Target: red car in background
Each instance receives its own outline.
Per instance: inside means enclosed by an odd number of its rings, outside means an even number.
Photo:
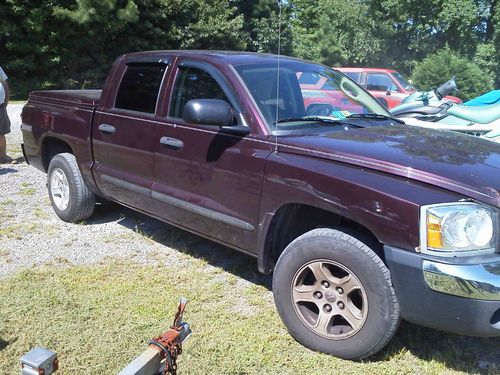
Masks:
[[[365,88],[385,106],[390,109],[400,104],[404,98],[416,91],[416,90],[399,72],[390,69],[338,67],[333,69],[335,69],[342,72],[357,82]]]
[[[389,109],[391,109],[399,105],[404,98],[417,91],[400,73],[392,69],[372,68],[363,68],[337,67],[335,69],[344,73],[357,82]],[[462,100],[453,96],[447,96],[446,99],[461,104]]]
[[[311,72],[298,72],[297,75],[298,80],[302,94],[307,115],[320,116],[326,116],[331,115],[332,111],[346,111],[352,113],[356,113],[357,111],[361,111],[361,106],[355,102],[351,100],[335,86],[333,86],[329,83],[328,78]]]

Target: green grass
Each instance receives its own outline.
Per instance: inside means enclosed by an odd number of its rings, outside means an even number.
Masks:
[[[48,214],[45,211],[39,207],[35,207],[33,210],[33,213],[36,218],[41,219],[46,219],[48,218]]]
[[[36,190],[35,188],[23,188],[16,194],[23,196],[31,196],[35,194]]]
[[[449,374],[480,371],[477,366],[479,360],[498,361],[489,364],[491,373],[497,373],[500,341],[495,339],[479,339],[454,336],[405,324],[386,350],[369,362],[350,362],[306,350],[291,338],[276,313],[266,279],[256,274],[247,258],[234,254],[243,260],[230,266],[230,270],[209,266],[207,260],[180,254],[183,261],[182,266],[142,266],[131,262],[104,264],[98,266],[61,268],[50,266],[21,272],[12,277],[0,281],[0,374],[19,374],[18,359],[36,345],[49,348],[59,353],[61,374],[114,374],[145,349],[147,341],[167,328],[171,323],[178,299],[182,294],[189,299],[185,319],[193,328],[193,335],[185,345],[179,361],[180,374]]]
[[[0,201],[0,207],[2,206],[6,207],[7,206],[13,206],[17,203],[14,200],[10,199],[7,199]]]
[[[22,154],[22,150],[19,144],[17,144],[7,143],[7,149],[6,149],[8,154]]]
[[[26,236],[35,233],[40,233],[53,234],[57,233],[57,228],[53,225],[42,225],[39,221],[33,220],[35,221],[25,221],[21,223],[11,224],[3,222],[0,226],[0,241],[4,238],[15,240],[22,240]],[[9,219],[13,218],[13,214],[3,214],[0,209],[0,219],[4,218]]]
[[[6,250],[8,249],[0,248],[0,264],[3,260],[3,262],[7,263],[11,262],[10,251]]]

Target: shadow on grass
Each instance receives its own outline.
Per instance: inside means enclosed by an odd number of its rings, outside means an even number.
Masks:
[[[6,348],[9,344],[9,342],[4,340],[0,338],[0,351]]]
[[[483,338],[462,336],[439,331],[419,326],[406,322],[402,322],[401,326],[393,339],[385,349],[371,359],[371,361],[384,361],[396,356],[401,352],[407,350],[417,357],[427,361],[434,361],[442,363],[448,368],[469,373],[500,374],[500,338]]]
[[[188,255],[205,260],[211,265],[222,269],[246,280],[254,284],[263,286],[270,290],[272,277],[263,275],[258,272],[256,259],[252,257],[181,229],[175,227],[164,222],[111,202],[104,202],[97,206],[93,216],[84,223],[89,224],[101,224],[115,221],[120,225],[139,233],[162,245],[169,247]]]
[[[90,225],[106,223],[114,221],[123,226],[141,234],[153,240],[158,243],[194,257],[203,259],[213,266],[220,268],[252,283],[263,286],[271,291],[272,285],[272,277],[260,274],[257,269],[256,259],[206,239],[114,203],[106,202],[96,208],[94,216],[85,223]],[[422,327],[409,323],[403,322],[395,336],[386,348],[370,359],[369,362],[387,361],[403,352],[408,351],[420,359],[442,363],[448,368],[466,372],[493,374],[500,374],[500,338],[480,338],[461,336]]]
[[[13,165],[25,163],[25,160],[23,156],[19,156],[21,157],[13,158],[11,163],[5,164],[0,164],[0,175],[4,175],[5,174],[18,172],[16,169],[12,168],[9,167]]]
[[[19,172],[17,170],[12,168],[6,167],[0,167],[0,175],[4,175],[6,174]]]

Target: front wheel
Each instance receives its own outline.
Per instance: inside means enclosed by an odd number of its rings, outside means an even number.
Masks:
[[[311,349],[346,359],[360,359],[372,355],[384,347],[395,333],[400,320],[399,307],[391,281],[389,271],[382,261],[373,250],[351,235],[334,229],[315,229],[297,238],[282,253],[276,265],[273,278],[273,290],[275,302],[280,316],[290,333],[298,342]]]
[[[75,156],[69,153],[61,153],[53,157],[50,162],[48,170],[48,190],[52,206],[55,212],[63,221],[70,222],[79,222],[91,216],[94,210],[95,202],[95,196],[86,186],[79,171]]]

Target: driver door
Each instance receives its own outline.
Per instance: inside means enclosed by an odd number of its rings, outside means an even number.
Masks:
[[[188,101],[194,99],[218,99],[227,101],[241,118],[245,117],[231,87],[222,74],[212,66],[206,63],[183,61],[176,66],[175,77],[171,91],[169,109],[164,123],[157,124],[155,129],[156,149],[154,159],[154,182],[152,188],[152,194],[157,214],[163,218],[189,230],[209,236],[213,239],[241,249],[252,249],[256,245],[261,189],[265,160],[270,151],[270,146],[265,142],[257,141],[257,134],[252,132],[246,136],[222,133],[217,126],[189,124],[182,119],[182,110]]]

